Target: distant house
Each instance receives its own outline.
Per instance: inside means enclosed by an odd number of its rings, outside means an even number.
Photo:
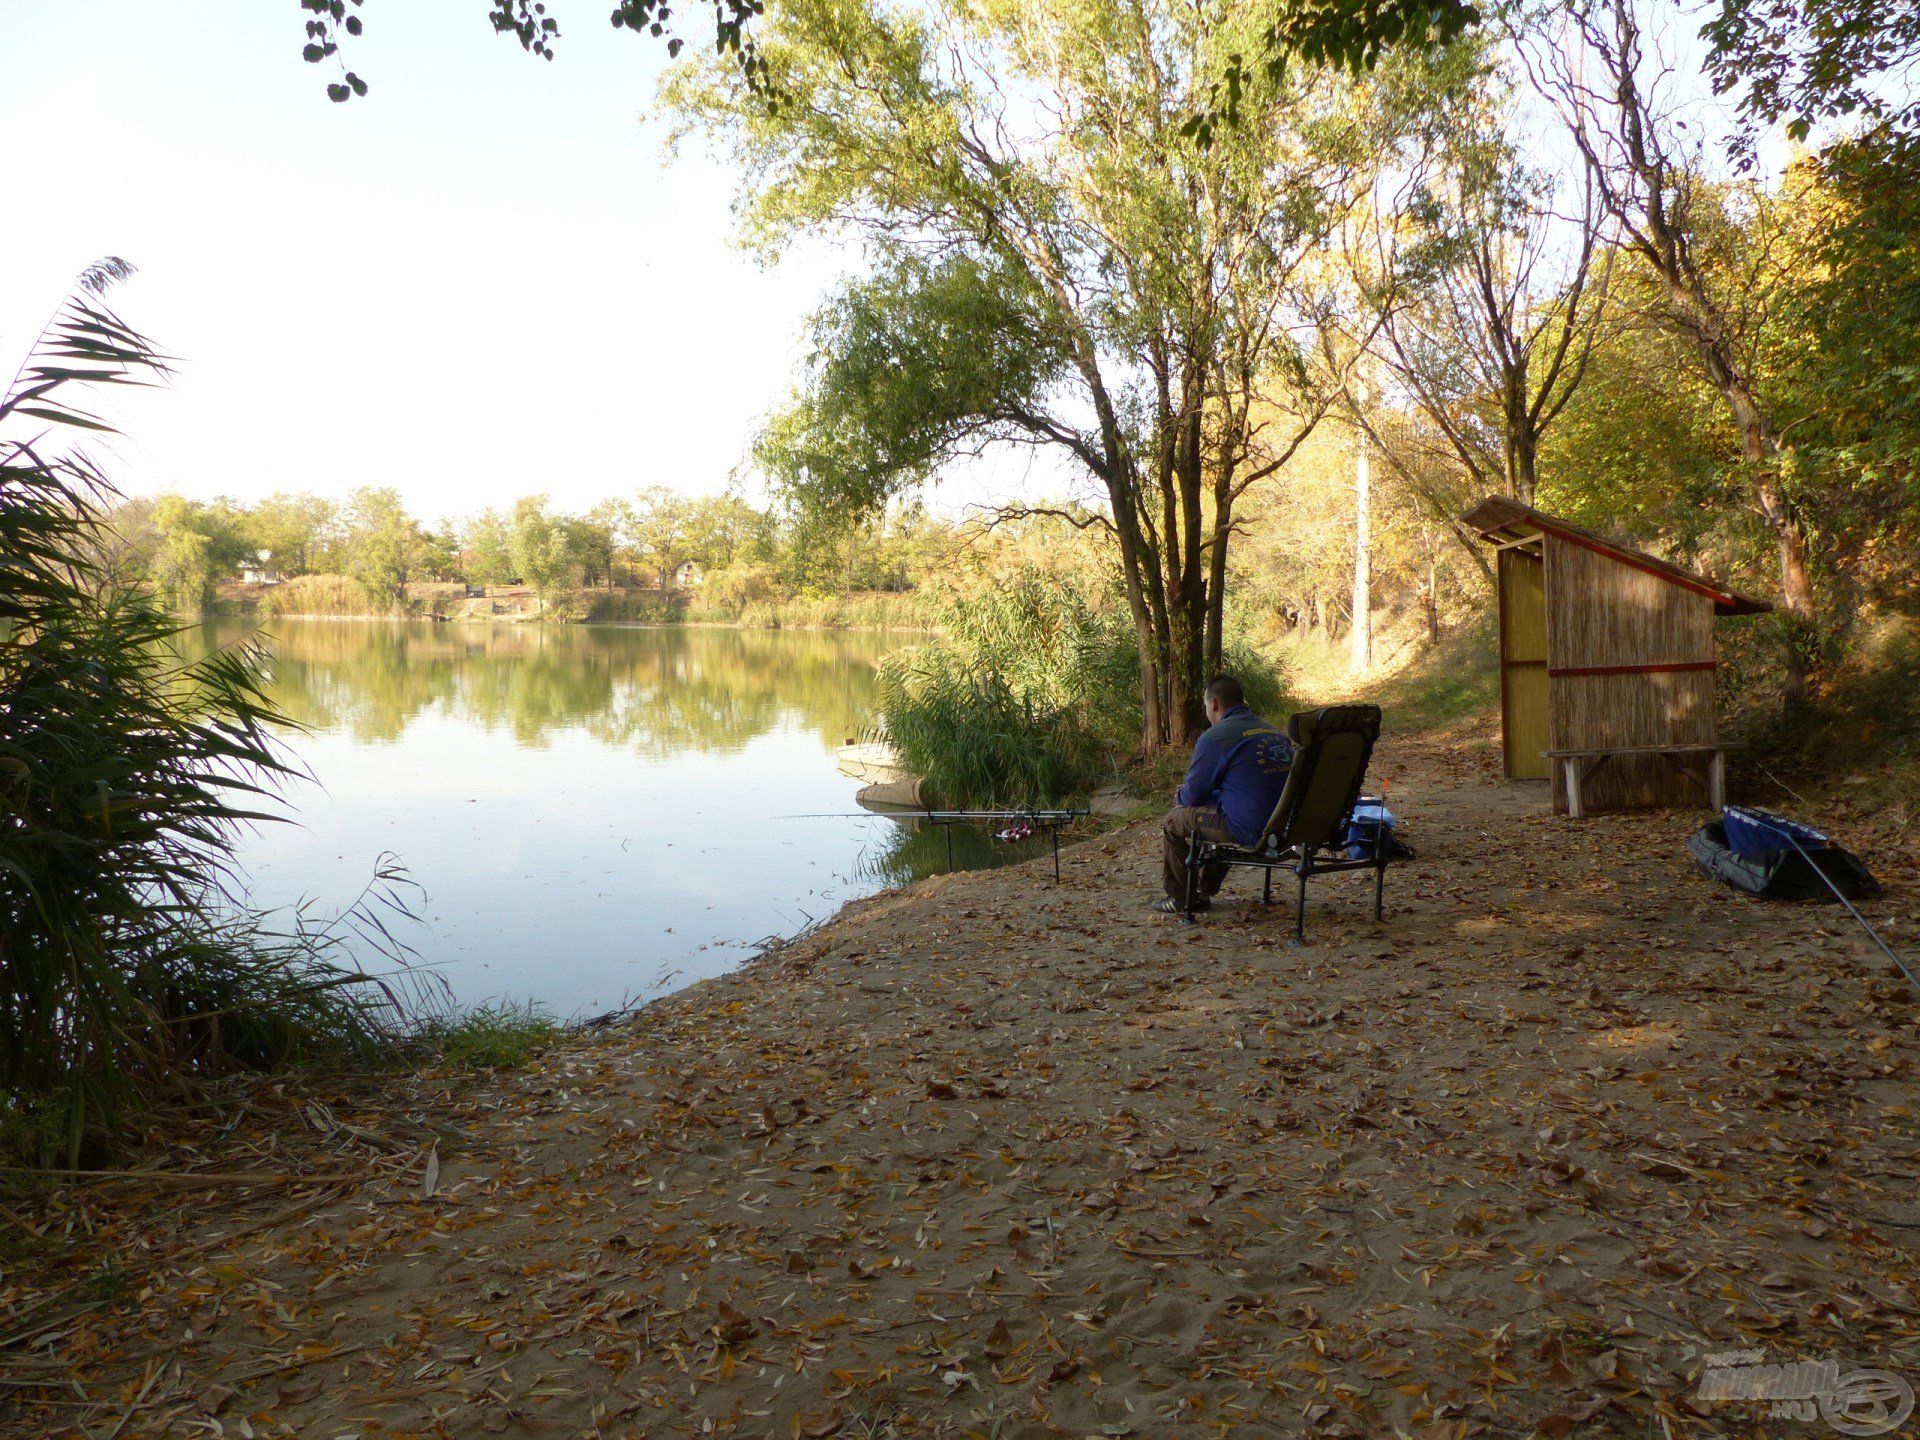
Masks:
[[[267,550],[259,550],[254,559],[242,561],[239,570],[239,579],[243,584],[269,586],[280,584],[283,578],[271,562],[272,554]]]
[[[699,587],[703,581],[703,571],[698,561],[689,559],[680,563],[672,572],[672,583],[675,588],[688,589]]]

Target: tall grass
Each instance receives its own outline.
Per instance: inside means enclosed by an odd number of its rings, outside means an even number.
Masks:
[[[934,647],[916,655],[893,657],[881,665],[880,700],[887,736],[907,767],[925,778],[927,792],[942,804],[997,806],[1045,805],[1096,783],[1101,749],[1077,710],[1044,706],[1030,695],[1017,692],[1005,675],[987,664]]]
[[[91,1136],[108,1133],[120,1107],[145,1095],[176,1092],[223,1065],[266,1065],[323,1052],[368,1053],[394,1034],[401,997],[352,966],[348,947],[388,936],[377,896],[331,925],[259,915],[240,896],[233,846],[241,825],[273,815],[273,789],[290,769],[273,736],[283,722],[263,696],[257,652],[241,647],[186,664],[168,643],[179,627],[145,593],[120,587],[96,564],[111,487],[85,447],[109,427],[79,404],[91,388],[150,383],[166,375],[166,360],[97,298],[128,269],[115,260],[91,269],[46,329],[0,403],[0,1146],[45,1161],[78,1162]]]
[[[318,574],[292,577],[262,594],[257,603],[257,613],[265,617],[290,616],[358,617],[390,613],[376,606],[361,583],[351,577],[342,575]]]
[[[1138,747],[1142,721],[1138,651],[1128,619],[1111,598],[1091,590],[1083,578],[1027,572],[951,602],[938,616],[946,633],[928,644],[894,653],[880,667],[880,730],[942,805],[1016,806],[1057,803],[1117,777],[1119,758]],[[1276,709],[1284,690],[1275,668],[1237,644],[1225,657],[1257,709]]]
[[[697,591],[692,593],[683,617],[691,623],[737,624],[754,628],[876,630],[928,628],[933,622],[933,609],[918,591],[853,591],[842,594],[772,594],[748,600],[737,607],[712,601]]]

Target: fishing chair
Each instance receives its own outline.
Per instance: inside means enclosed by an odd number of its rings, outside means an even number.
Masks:
[[[1183,913],[1191,921],[1198,903],[1201,868],[1210,864],[1263,869],[1262,904],[1270,903],[1273,870],[1287,869],[1297,875],[1296,936],[1304,941],[1304,911],[1308,878],[1316,875],[1371,868],[1375,873],[1375,920],[1382,918],[1385,869],[1402,852],[1382,826],[1362,845],[1371,852],[1357,858],[1350,853],[1349,824],[1382,723],[1381,709],[1370,705],[1342,705],[1293,714],[1288,724],[1296,755],[1264,834],[1251,847],[1190,837]]]

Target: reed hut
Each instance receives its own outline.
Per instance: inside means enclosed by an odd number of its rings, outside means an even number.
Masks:
[[[1556,811],[1577,817],[1589,810],[1724,802],[1724,758],[1715,723],[1715,616],[1753,614],[1772,608],[1716,581],[1505,497],[1488,497],[1461,518],[1496,549],[1505,774],[1512,778],[1548,778]]]

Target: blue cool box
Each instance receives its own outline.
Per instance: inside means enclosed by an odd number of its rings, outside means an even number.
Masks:
[[[1796,841],[1803,850],[1827,849],[1831,843],[1826,835],[1811,827],[1766,810],[1740,806],[1725,806],[1723,814],[1723,824],[1729,849],[1736,855],[1753,856],[1793,850]]]
[[[1396,817],[1378,799],[1363,797],[1355,805],[1349,820],[1346,837],[1349,857],[1353,859],[1370,859],[1376,855],[1376,846],[1391,840]]]

